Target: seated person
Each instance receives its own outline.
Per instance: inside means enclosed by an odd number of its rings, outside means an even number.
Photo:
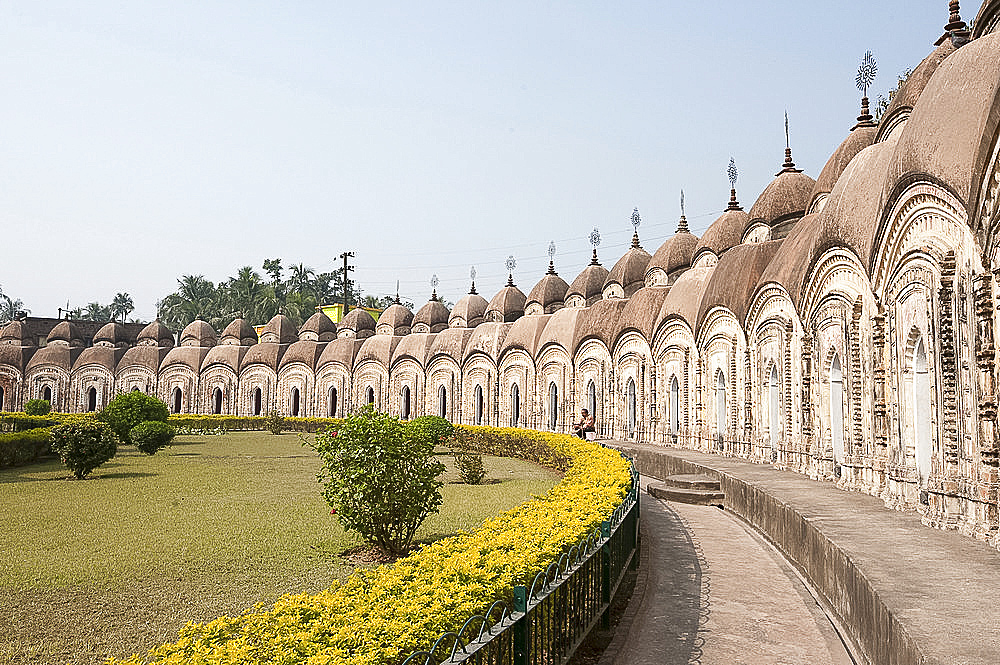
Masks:
[[[595,432],[595,424],[593,416],[591,416],[586,408],[581,410],[581,420],[577,423],[572,424],[574,433],[582,439],[586,439],[586,432]]]

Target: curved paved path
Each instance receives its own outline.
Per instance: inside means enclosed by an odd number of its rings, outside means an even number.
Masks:
[[[768,664],[849,665],[852,661],[830,622],[790,565],[765,541],[731,514],[717,508],[687,505],[660,500],[643,493],[641,508],[644,565],[648,572],[645,586],[632,601],[636,610],[627,638],[614,661],[621,665],[711,665]],[[650,479],[642,478],[643,489]]]

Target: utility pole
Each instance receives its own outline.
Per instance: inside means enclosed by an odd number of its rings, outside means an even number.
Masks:
[[[355,256],[354,252],[344,252],[339,256],[343,261],[343,303],[342,320],[345,318],[348,312],[349,304],[349,287],[348,272],[354,270],[354,266],[348,265],[348,259]]]

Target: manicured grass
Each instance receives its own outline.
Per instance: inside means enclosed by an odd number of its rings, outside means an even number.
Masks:
[[[343,531],[321,496],[316,477],[320,462],[311,448],[303,447],[297,434],[232,433],[222,436],[179,436],[171,447],[149,458],[128,447],[84,481],[67,480],[69,473],[55,461],[0,471],[0,661],[18,663],[91,663],[111,655],[125,656],[174,638],[187,620],[206,621],[222,614],[237,614],[258,603],[270,603],[284,593],[315,592],[352,573],[353,567],[338,555],[359,542]],[[427,520],[416,539],[426,541],[477,528],[486,518],[544,492],[559,480],[555,473],[518,460],[484,458],[488,474],[484,485],[461,485],[449,455],[439,457],[447,466],[442,511]]]

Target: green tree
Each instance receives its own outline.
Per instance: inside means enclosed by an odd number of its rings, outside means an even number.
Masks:
[[[403,554],[410,548],[416,530],[430,514],[438,511],[442,501],[440,489],[443,483],[438,478],[445,467],[433,457],[434,446],[429,436],[413,436],[412,430],[395,417],[376,412],[369,404],[358,413],[347,418],[337,429],[319,433],[311,445],[321,456],[323,466],[318,478],[324,486],[323,495],[345,529],[357,531],[367,543],[394,554]]]
[[[218,317],[218,295],[214,284],[202,275],[184,275],[177,280],[178,289],[161,300],[158,304],[159,317],[167,326],[176,329],[181,329],[199,317],[210,320]]]
[[[17,313],[22,311],[29,314],[31,312],[24,307],[24,303],[19,299],[15,299],[3,293],[2,288],[0,288],[0,324],[4,324],[11,321],[16,317]]]
[[[129,313],[135,309],[133,300],[130,295],[124,292],[120,292],[116,294],[110,306],[112,319],[120,315],[122,324],[126,324],[126,318]]]
[[[94,302],[88,303],[78,315],[74,315],[74,312],[71,312],[71,318],[77,318],[81,320],[100,322],[107,322],[111,320],[113,316],[112,307],[102,305],[98,302]]]

